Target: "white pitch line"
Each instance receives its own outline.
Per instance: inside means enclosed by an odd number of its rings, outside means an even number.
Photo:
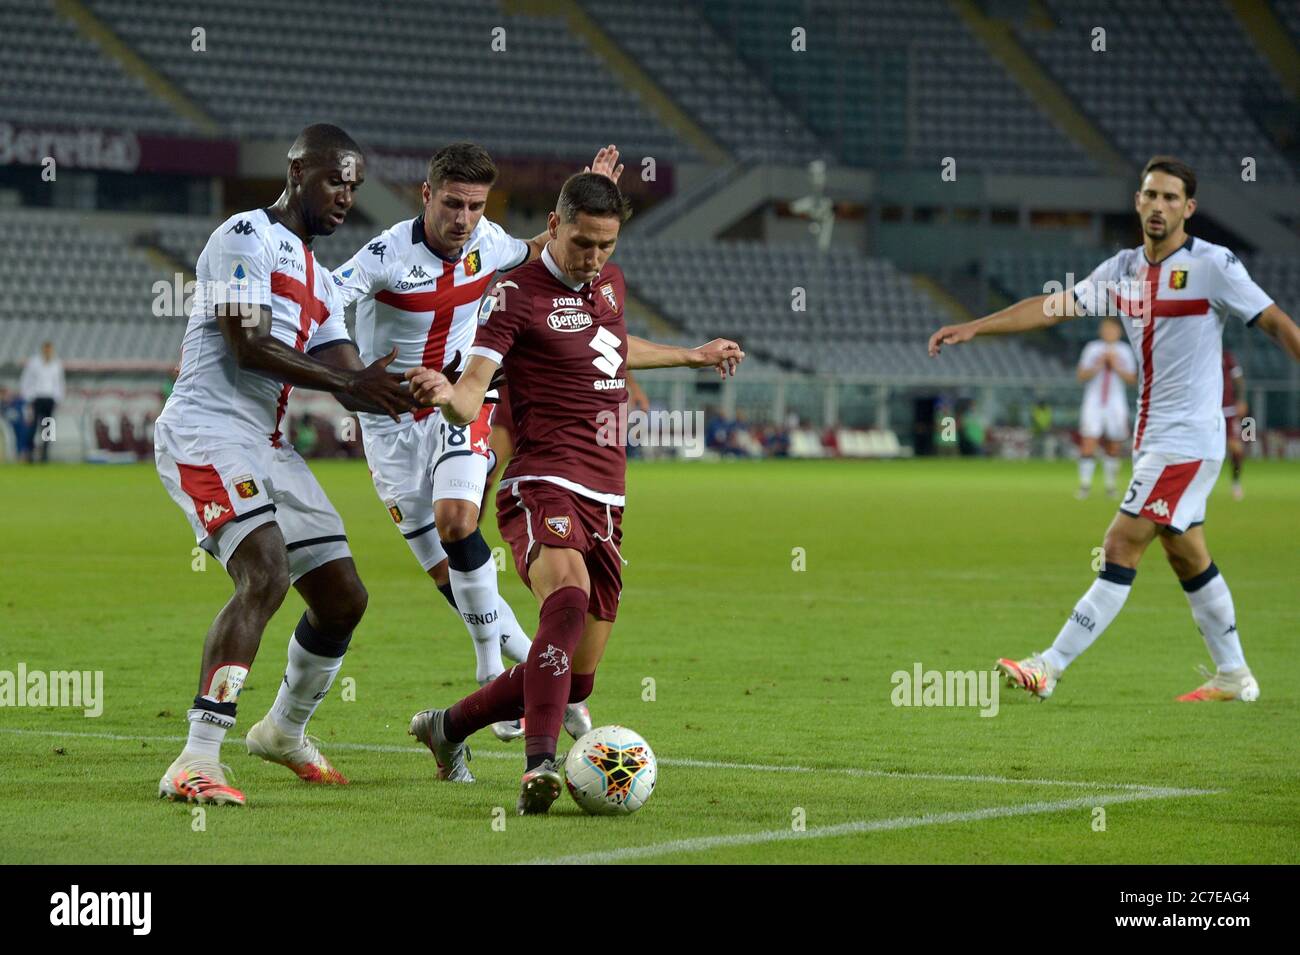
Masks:
[[[728,847],[825,838],[1036,814],[1053,813],[1142,800],[1210,795],[1219,791],[1190,789],[1153,788],[1147,791],[1106,794],[1049,802],[1040,802],[967,811],[939,813],[877,820],[864,820],[797,831],[786,829],[720,836],[690,838],[642,846],[532,860],[521,864],[600,864],[637,860],[672,854],[695,852]]]
[[[813,767],[791,764],[759,764],[677,758],[661,758],[657,761],[663,766],[673,767],[802,774],[831,774],[870,778],[1006,785],[1022,785],[1103,790],[1122,790],[1138,793],[1170,793],[1168,788],[1142,784],[1032,778],[1016,778],[988,775],[920,773],[874,770],[852,767]],[[0,733],[20,735],[100,739],[133,742],[185,742],[185,736],[152,736],[12,728],[0,728]],[[407,745],[391,745],[322,741],[327,748],[369,752],[421,755],[427,750],[413,742]],[[477,749],[473,758],[518,760],[520,753]],[[1198,791],[1186,792],[1219,792],[1215,790]],[[237,736],[231,742],[243,739]]]

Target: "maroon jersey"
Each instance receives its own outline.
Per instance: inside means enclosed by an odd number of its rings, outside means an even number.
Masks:
[[[546,480],[604,504],[624,505],[626,451],[617,428],[620,405],[626,402],[627,333],[623,305],[626,290],[622,270],[608,262],[593,282],[576,288],[566,281],[546,249],[541,257],[510,272],[484,304],[471,356],[483,356],[502,365],[507,377],[516,451],[501,481]]]
[[[1236,415],[1236,399],[1235,394],[1236,380],[1243,377],[1242,369],[1231,352],[1224,348],[1222,355],[1223,383],[1223,394],[1222,403],[1225,414]]]

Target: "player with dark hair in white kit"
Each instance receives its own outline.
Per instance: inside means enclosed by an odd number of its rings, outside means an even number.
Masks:
[[[1239,637],[1231,592],[1209,553],[1203,530],[1207,498],[1219,474],[1226,446],[1222,402],[1222,331],[1227,318],[1261,329],[1300,363],[1300,329],[1250,278],[1243,264],[1226,248],[1186,235],[1184,223],[1195,213],[1196,176],[1190,167],[1173,157],[1157,156],[1146,163],[1134,201],[1143,231],[1143,245],[1113,255],[1072,289],[1027,299],[988,317],[938,330],[929,340],[930,355],[983,334],[1007,334],[1048,327],[1075,316],[1119,315],[1138,356],[1139,381],[1132,480],[1103,541],[1104,563],[1097,579],[1075,606],[1050,648],[1019,661],[1003,658],[997,664],[1010,683],[1043,700],[1051,695],[1062,672],[1106,630],[1127,601],[1139,562],[1150,543],[1158,538],[1190,604],[1191,613],[1217,668],[1201,686],[1177,699],[1187,702],[1259,698],[1259,686],[1246,662]]]
[[[162,483],[189,520],[199,545],[218,559],[231,577],[236,591],[208,629],[186,745],[159,781],[159,795],[177,800],[244,805],[246,796],[226,783],[219,749],[236,720],[236,707],[265,628],[293,584],[308,605],[289,642],[287,666],[270,712],[245,735],[249,753],[286,766],[307,782],[339,785],[347,782],[305,734],[306,725],[336,677],[368,599],[352,560],[342,521],[304,460],[285,439],[282,431],[290,390],[295,386],[331,392],[349,409],[397,416],[416,407],[400,379],[386,371],[391,353],[364,367],[349,336],[327,272],[317,266],[310,244],[316,235],[330,235],[342,224],[365,177],[364,156],[355,141],[335,125],[307,126],[289,150],[285,189],[273,206],[235,214],[214,230],[196,264],[197,288],[185,333],[179,378],[155,426],[155,457]]]

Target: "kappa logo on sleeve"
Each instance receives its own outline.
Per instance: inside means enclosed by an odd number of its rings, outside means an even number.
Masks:
[[[546,518],[545,522],[548,528],[559,537],[567,539],[571,533],[572,525],[570,516],[561,516],[559,517],[550,517]]]

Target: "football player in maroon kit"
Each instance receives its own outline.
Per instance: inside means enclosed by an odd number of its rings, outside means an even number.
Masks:
[[[733,373],[745,354],[735,342],[719,339],[695,348],[660,345],[627,335],[624,311],[625,287],[621,269],[608,263],[629,207],[616,185],[604,176],[583,172],[568,179],[548,220],[549,241],[540,257],[510,272],[484,303],[469,363],[455,385],[436,370],[420,368],[407,371],[415,399],[438,407],[454,425],[475,419],[496,369],[505,368],[515,429],[515,451],[497,493],[499,529],[512,550],[517,570],[540,603],[539,625],[527,660],[449,708],[424,710],[413,717],[409,731],[434,752],[440,779],[471,783],[466,737],[491,723],[524,717],[526,766],[518,806],[519,814],[545,813],[561,791],[561,773],[556,761],[556,743],[566,703],[586,700],[615,619],[621,590],[621,522],[627,453],[623,440],[610,441],[606,426],[628,399],[627,369],[668,367],[715,367],[723,378]]]

